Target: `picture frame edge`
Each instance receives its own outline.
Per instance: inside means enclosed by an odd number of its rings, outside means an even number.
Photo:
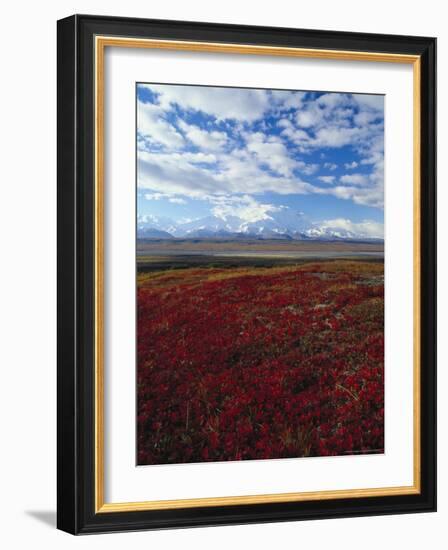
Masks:
[[[130,18],[75,15],[58,21],[57,145],[58,213],[57,313],[58,317],[57,426],[58,443],[57,450],[57,528],[72,534],[255,523],[436,511],[436,284],[436,77],[436,38],[393,35],[362,35],[396,42],[403,38],[408,45],[413,41],[423,63],[421,86],[422,97],[421,154],[421,212],[422,270],[421,295],[425,297],[421,314],[421,351],[422,417],[422,490],[420,494],[403,497],[367,497],[348,504],[347,499],[328,501],[320,506],[305,503],[269,504],[168,511],[95,513],[93,500],[94,473],[92,420],[93,374],[93,343],[91,337],[94,285],[91,271],[94,253],[91,233],[94,222],[92,218],[92,189],[88,189],[92,158],[85,152],[93,146],[92,121],[93,89],[85,85],[89,45],[98,24],[128,22]],[[228,31],[243,32],[249,30],[268,34],[285,32],[298,34],[307,30],[297,29],[197,23],[203,29],[211,25]],[[138,25],[190,28],[194,22],[131,19]],[[345,33],[341,31],[320,31],[312,29],[312,34],[333,35],[340,40],[349,35],[359,37],[361,33]]]

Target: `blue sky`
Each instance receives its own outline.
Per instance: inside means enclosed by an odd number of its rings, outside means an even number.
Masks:
[[[376,95],[206,87],[139,83],[137,87],[137,159],[138,220],[166,217],[179,224],[211,215],[223,218],[235,216],[249,222],[270,218],[273,213],[286,210],[301,213],[316,227],[346,228],[371,237],[383,237],[384,97]]]

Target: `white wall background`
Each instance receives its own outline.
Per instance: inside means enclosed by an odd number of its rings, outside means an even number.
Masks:
[[[150,2],[106,0],[38,2],[16,0],[3,6],[0,39],[1,64],[0,107],[1,156],[0,179],[1,268],[0,273],[0,365],[2,376],[0,387],[0,541],[5,548],[26,548],[32,545],[43,548],[135,548],[146,545],[152,548],[253,548],[290,547],[376,550],[380,548],[445,548],[448,516],[448,441],[447,437],[448,403],[444,397],[444,388],[448,387],[446,332],[448,328],[445,312],[448,305],[447,287],[442,283],[448,279],[448,263],[444,236],[448,234],[448,217],[443,214],[448,205],[447,172],[444,152],[448,147],[447,121],[448,117],[448,39],[443,2],[436,0],[397,2],[378,0],[367,2],[352,0],[305,2],[255,0],[251,1],[169,0]],[[439,375],[439,513],[428,514],[229,527],[108,535],[75,538],[55,530],[55,472],[56,298],[56,20],[74,13],[84,13],[264,25],[400,34],[437,36],[439,40],[439,178]]]

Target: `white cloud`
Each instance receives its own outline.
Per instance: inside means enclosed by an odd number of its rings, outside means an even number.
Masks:
[[[195,125],[188,124],[181,120],[179,124],[180,129],[184,132],[187,138],[195,145],[205,151],[211,151],[216,152],[222,150],[225,146],[228,140],[227,134],[216,130],[208,131],[202,129]]]
[[[182,159],[192,163],[208,164],[212,164],[217,161],[217,157],[213,154],[209,153],[206,154],[201,152],[193,153],[188,152],[184,152],[177,155],[182,158]]]
[[[307,164],[305,163],[300,163],[301,173],[308,176],[311,175],[315,173],[319,170],[319,165],[314,163]]]
[[[144,194],[144,198],[147,200],[153,200],[158,201],[164,199],[165,199],[172,203],[179,204],[186,204],[187,202],[186,200],[180,197],[173,196],[167,193],[163,193],[158,192],[154,193],[148,193]]]
[[[169,200],[169,202],[177,204],[187,204],[187,202],[185,199],[178,197],[171,197],[167,200]]]
[[[283,176],[292,176],[294,169],[301,165],[290,156],[286,146],[282,143],[280,139],[274,136],[269,137],[259,132],[250,134],[246,134],[247,149],[256,156],[258,162],[266,165],[275,172]]]
[[[253,193],[274,192],[280,194],[289,194],[293,193],[302,194],[307,194],[313,192],[320,192],[318,188],[302,180],[298,176],[271,175],[264,169],[258,155],[244,149],[233,150],[232,153],[221,157],[219,164],[221,170],[216,177],[217,181],[221,182],[225,182],[226,187],[233,192],[240,193]]]
[[[309,128],[318,124],[322,121],[323,117],[323,113],[317,108],[309,108],[309,109],[297,112],[296,119],[298,126],[305,128]]]
[[[378,208],[382,208],[384,203],[384,194],[382,186],[378,185],[379,186],[367,187],[334,186],[328,189],[327,193],[331,194],[339,198],[347,200],[351,200],[355,203],[361,205],[370,206]]]
[[[372,111],[362,111],[354,115],[354,121],[357,126],[364,126],[369,124],[377,119],[379,115],[379,113]]]
[[[271,204],[262,204],[249,195],[242,195],[244,196],[233,197],[229,196],[213,197],[209,199],[214,203],[212,211],[215,216],[225,219],[228,217],[238,217],[244,222],[254,222],[266,219],[272,219],[268,213],[281,210],[281,207],[277,207]]]
[[[350,95],[332,92],[329,93],[326,93],[322,95],[316,100],[316,104],[320,106],[331,110],[340,107],[350,104]]]
[[[318,148],[338,148],[350,146],[362,156],[370,155],[375,144],[383,141],[383,116],[384,100],[383,96],[375,96],[355,94],[327,93],[315,99],[309,99],[302,102],[302,107],[296,111],[296,115],[292,122],[289,117],[279,121],[278,126],[283,128],[282,135],[298,146],[301,152],[308,152]]]
[[[331,175],[328,175],[324,176],[319,176],[318,179],[323,182],[327,184],[331,184],[334,182],[335,178],[336,177]]]
[[[157,201],[166,198],[170,197],[170,195],[163,193],[147,193],[143,195],[146,200],[155,200]]]
[[[213,172],[202,168],[198,166],[183,154],[172,154],[160,152],[154,152],[140,151],[138,154],[138,186],[143,189],[149,189],[154,192],[165,193],[169,195],[184,195],[192,197],[199,197],[205,194],[209,194],[212,189],[219,193],[225,190],[224,186],[219,186],[214,177]]]
[[[349,174],[341,176],[340,181],[342,183],[356,185],[364,186],[364,185],[368,184],[369,180],[368,176],[361,174],[358,173],[354,174]]]
[[[320,147],[327,147],[338,148],[355,143],[360,139],[361,130],[356,127],[349,127],[327,126],[316,131],[315,139],[312,145]]]
[[[311,141],[310,135],[304,130],[295,128],[291,122],[287,119],[284,118],[279,121],[278,126],[285,129],[281,131],[281,135],[286,137],[292,142],[299,146],[300,150],[302,151],[307,149],[307,147]]]
[[[358,167],[358,162],[354,161],[352,162],[343,164],[346,169],[354,169]]]
[[[199,86],[173,85],[168,86],[164,85],[140,84],[143,88],[147,88],[158,95],[158,101],[162,108],[167,109],[176,104],[183,109],[200,111],[212,116],[219,120],[232,119],[249,122],[259,119],[270,107],[270,99],[267,91],[262,90],[226,88]]]
[[[324,168],[329,169],[331,171],[333,171],[337,169],[338,165],[334,163],[329,162],[325,162],[324,164]]]
[[[366,108],[382,112],[384,109],[384,95],[362,94],[354,94],[353,97],[356,102],[360,108]]]
[[[232,152],[216,156],[216,164],[209,168],[205,166],[199,166],[186,154],[179,153],[169,154],[162,152],[155,152],[139,151],[138,156],[138,184],[141,189],[147,189],[157,193],[165,193],[171,195],[181,195],[196,198],[206,197],[212,195],[253,194],[268,192],[274,192],[280,194],[298,194],[321,193],[322,190],[294,176],[270,175],[261,165],[257,155],[245,149],[237,149]]]
[[[360,164],[365,165],[370,165],[368,164],[376,165],[383,164],[384,160],[384,155],[382,149],[379,151],[376,150],[375,144],[372,144],[372,146],[369,151],[369,155],[365,158],[361,160]]]
[[[149,103],[144,103],[138,100],[137,121],[138,132],[149,141],[155,142],[171,149],[177,150],[183,147],[184,143],[184,138],[171,124],[164,119],[164,111],[159,106]]]
[[[279,92],[272,92],[274,93],[278,93],[281,101],[281,107],[284,109],[298,109],[303,106],[303,102],[306,96],[306,92],[289,92],[281,91]]]

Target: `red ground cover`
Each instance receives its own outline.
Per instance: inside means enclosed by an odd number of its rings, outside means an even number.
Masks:
[[[314,456],[384,452],[384,413],[383,266],[379,264],[335,262],[288,268],[227,270],[223,269],[190,269],[140,276],[138,288],[138,464],[151,464]]]

